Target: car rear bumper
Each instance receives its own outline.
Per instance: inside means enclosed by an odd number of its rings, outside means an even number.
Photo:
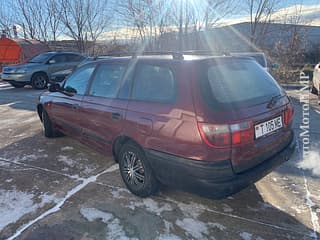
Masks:
[[[236,174],[233,170],[232,165],[230,160],[216,162],[208,161],[198,161],[179,157],[152,150],[146,150],[146,154],[155,173],[160,182],[166,185],[172,186],[202,195],[218,199],[226,197],[237,192],[262,178],[269,173],[275,168],[284,162],[288,160],[294,151],[296,145],[293,134],[286,146],[282,150],[272,157],[266,160],[260,164],[240,174]]]

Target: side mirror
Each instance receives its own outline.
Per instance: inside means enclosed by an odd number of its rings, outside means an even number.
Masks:
[[[59,84],[51,84],[49,87],[49,92],[57,92],[61,91],[62,88],[61,87]]]
[[[48,64],[52,64],[56,63],[56,61],[52,59],[48,61]]]

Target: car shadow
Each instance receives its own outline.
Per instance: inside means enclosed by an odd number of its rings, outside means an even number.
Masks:
[[[288,201],[280,194],[272,192],[272,188],[267,191],[263,188],[268,187],[269,182],[263,187],[258,186],[264,183],[259,182],[258,184],[252,185],[233,195],[224,199],[219,200],[211,199],[207,197],[202,197],[189,193],[179,191],[165,187],[158,197],[174,203],[176,208],[184,212],[185,217],[191,217],[196,212],[200,213],[198,220],[205,222],[212,222],[220,224],[226,228],[228,233],[221,233],[213,236],[217,239],[236,239],[231,235],[243,232],[249,233],[252,239],[308,239],[319,238],[320,234],[312,229],[305,223],[309,223],[309,211],[304,212],[306,216],[301,216],[301,211],[299,214],[292,209],[293,205],[281,206],[274,204],[279,201]],[[276,198],[271,202],[267,200],[271,198],[265,195],[272,194],[271,199]]]

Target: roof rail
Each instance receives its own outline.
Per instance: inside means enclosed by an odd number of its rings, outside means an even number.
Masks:
[[[96,56],[96,57],[103,56],[117,56],[115,57],[131,56],[132,58],[136,58],[138,56],[158,55],[172,55],[173,59],[176,59],[183,60],[183,54],[179,52],[169,51],[145,51],[141,52],[111,52],[104,54]]]
[[[183,51],[182,54],[189,55],[209,55],[220,56],[222,55],[229,56],[231,55],[230,52],[226,51],[219,51],[203,50],[189,50],[187,51]]]

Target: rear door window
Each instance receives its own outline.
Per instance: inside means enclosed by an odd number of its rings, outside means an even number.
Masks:
[[[126,65],[107,64],[103,64],[101,65],[100,65],[96,72],[89,91],[89,95],[110,98],[116,98],[118,92],[121,84],[122,79],[126,69]]]
[[[67,54],[66,57],[67,57],[67,61],[72,62],[79,62],[85,59],[84,58],[84,57],[80,55],[76,54]]]
[[[282,90],[274,79],[255,62],[254,60],[237,58],[229,58],[224,59],[219,59],[213,60],[207,63],[204,69],[200,70],[203,74],[201,82],[203,95],[208,103],[219,108],[233,108],[239,105],[242,105],[246,107],[264,102],[274,96],[278,96],[283,94]]]
[[[135,75],[133,88],[132,93],[132,99],[136,100],[154,102],[170,102],[174,101],[175,97],[175,80],[173,72],[169,67],[164,66],[160,66],[148,64],[139,64],[136,71]]]
[[[56,64],[61,63],[63,63],[67,61],[67,58],[65,54],[59,54],[57,55],[51,58],[53,59],[50,60],[54,60]]]

